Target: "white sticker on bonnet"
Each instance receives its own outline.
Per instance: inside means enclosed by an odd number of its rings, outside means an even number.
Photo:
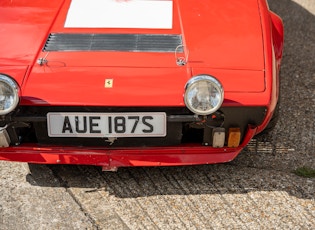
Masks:
[[[172,29],[173,8],[173,4],[172,0],[72,0],[67,16],[65,24],[65,28],[138,28],[161,29]]]

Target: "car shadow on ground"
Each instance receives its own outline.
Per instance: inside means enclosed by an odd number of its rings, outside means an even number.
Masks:
[[[165,195],[190,195],[213,194],[242,194],[260,191],[282,191],[298,198],[309,199],[315,199],[315,194],[311,191],[315,191],[315,179],[310,179],[302,178],[290,173],[279,171],[236,166],[228,163],[226,164],[177,167],[149,167],[127,168],[121,168],[116,172],[102,172],[100,167],[89,166],[57,165],[30,165],[30,174],[27,175],[27,181],[34,186],[74,188],[82,188],[82,192],[92,192],[103,191],[120,198],[132,198]]]
[[[179,167],[141,168],[120,168],[117,173],[109,172],[102,172],[100,168],[91,166],[31,165],[30,169],[31,173],[27,175],[27,181],[35,186],[74,188],[82,188],[86,192],[106,191],[111,195],[122,198],[127,198],[166,195],[233,194],[242,194],[260,191],[282,191],[299,198],[308,199],[315,199],[315,180],[298,177],[291,172],[296,168],[305,165],[314,167],[314,138],[314,119],[315,109],[314,105],[315,71],[314,59],[315,47],[315,16],[291,0],[269,0],[270,8],[283,18],[285,26],[285,49],[281,72],[281,93],[280,120],[274,131],[267,135],[258,138],[253,142],[257,145],[264,143],[269,143],[270,151],[263,152],[263,148],[250,149],[250,147],[243,151],[235,161],[226,164]],[[279,149],[287,149],[280,153]],[[278,7],[285,4],[287,7]]]

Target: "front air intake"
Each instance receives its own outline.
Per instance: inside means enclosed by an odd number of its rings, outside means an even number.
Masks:
[[[182,35],[154,34],[81,34],[51,33],[48,38],[42,51],[50,52],[48,51],[109,51],[132,52],[183,52],[182,47]]]

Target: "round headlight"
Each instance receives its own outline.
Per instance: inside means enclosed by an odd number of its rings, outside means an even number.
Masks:
[[[188,81],[186,85],[186,89],[184,97],[185,103],[189,110],[196,114],[201,115],[207,115],[211,114],[215,112],[219,109],[223,102],[224,97],[224,93],[223,88],[219,81],[213,77],[208,75],[199,75],[192,78]]]
[[[9,113],[15,109],[19,102],[19,87],[17,83],[12,79],[9,77],[5,75],[0,74],[0,115],[4,115]]]

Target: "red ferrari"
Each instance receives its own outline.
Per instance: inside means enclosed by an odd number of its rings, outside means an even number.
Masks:
[[[283,25],[281,19],[269,9],[266,0],[235,0],[231,1],[213,0],[58,0],[51,1],[36,0],[1,0],[0,8],[0,160],[48,164],[77,164],[102,166],[104,170],[112,170],[126,166],[167,166],[220,163],[233,160],[255,135],[274,126],[279,90],[279,71],[283,47]]]

